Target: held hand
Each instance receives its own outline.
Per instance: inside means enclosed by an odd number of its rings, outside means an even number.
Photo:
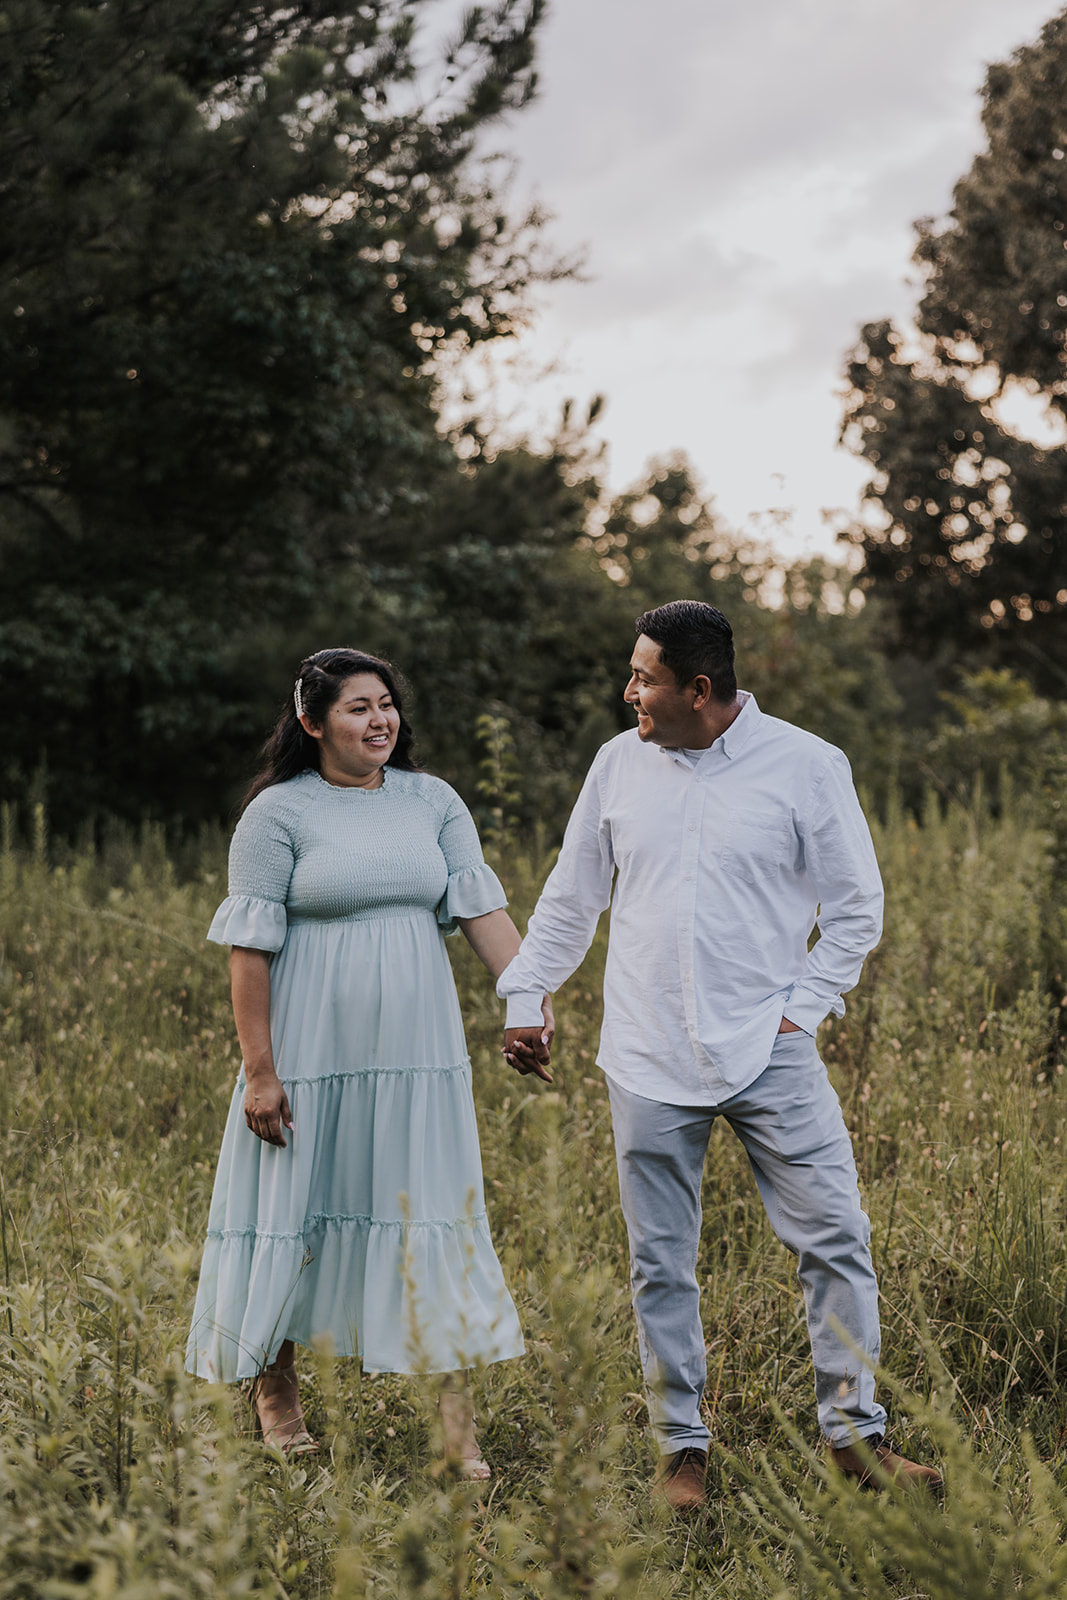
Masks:
[[[550,1058],[550,1045],[555,1031],[554,1016],[550,997],[546,995],[542,1007],[544,1023],[541,1028],[514,1028],[506,1030],[503,1051],[506,1062],[522,1075],[536,1074],[543,1081],[551,1084],[554,1080],[547,1070]]]
[[[800,1027],[783,1016],[778,1031],[779,1034],[797,1031],[803,1031]]]
[[[546,993],[542,1002],[542,1013],[544,1020],[543,1036],[546,1044],[550,1049],[555,1031],[555,1023],[553,1003],[551,995]]]
[[[245,1120],[249,1129],[265,1142],[286,1149],[286,1141],[282,1133],[282,1128],[292,1129],[292,1116],[286,1092],[276,1073],[257,1077],[246,1084],[244,1103]]]

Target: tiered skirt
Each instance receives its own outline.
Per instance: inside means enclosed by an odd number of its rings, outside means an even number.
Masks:
[[[360,1357],[368,1371],[443,1372],[520,1355],[524,1347],[518,1320],[494,1250],[486,1216],[470,1068],[455,988],[440,929],[432,912],[403,908],[389,916],[291,924],[271,970],[272,1029],[276,1066],[288,1094],[294,1126],[284,1150],[261,1142],[244,1124],[244,1072],[235,1086],[224,1131],[186,1365],[202,1377],[229,1382],[253,1376],[274,1358],[283,1339]],[[254,920],[257,906],[239,908]]]

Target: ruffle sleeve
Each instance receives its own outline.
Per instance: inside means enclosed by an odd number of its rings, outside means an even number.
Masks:
[[[502,886],[494,871],[484,861],[450,873],[446,891],[437,909],[437,919],[447,936],[457,931],[459,918],[474,918],[505,907],[508,901]]]
[[[249,895],[238,894],[227,897],[216,912],[207,935],[209,941],[238,947],[257,949],[274,953],[282,949],[287,933],[287,918],[285,904]]]

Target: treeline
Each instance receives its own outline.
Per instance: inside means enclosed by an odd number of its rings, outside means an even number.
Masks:
[[[449,432],[439,418],[434,364],[520,326],[532,283],[568,269],[544,250],[538,216],[513,216],[477,154],[486,129],[533,94],[542,0],[504,0],[468,11],[456,35],[434,45],[437,0],[372,0],[340,15],[326,0],[302,0],[280,11],[243,0],[177,0],[162,11],[133,0],[20,0],[0,30],[0,684],[4,709],[0,799],[46,805],[54,826],[71,833],[108,813],[194,822],[228,813],[303,654],[327,644],[354,643],[393,658],[409,679],[422,759],[477,803],[488,826],[558,826],[596,746],[629,722],[620,698],[636,613],[682,594],[716,602],[734,621],[743,681],[768,709],[842,744],[874,800],[896,786],[961,794],[1007,767],[1053,790],[1063,767],[1067,583],[1061,446],[1040,449],[1011,438],[995,419],[997,386],[1040,383],[1059,414],[1067,297],[1059,291],[1067,182],[1055,131],[1067,50],[1062,17],[1012,63],[991,72],[985,93],[990,148],[959,188],[953,217],[919,242],[929,272],[915,357],[886,325],[870,326],[851,365],[846,434],[873,464],[872,514],[847,533],[865,563],[855,578],[825,562],[785,570],[723,526],[683,459],[661,462],[622,496],[606,492],[592,438],[597,412],[565,413],[550,446],[500,448],[472,421]],[[1044,254],[1015,248],[1045,227]]]

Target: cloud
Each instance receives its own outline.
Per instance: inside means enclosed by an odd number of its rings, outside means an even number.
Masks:
[[[608,393],[605,427],[619,480],[635,476],[647,455],[684,445],[735,521],[762,502],[773,474],[784,471],[803,537],[822,541],[819,507],[855,493],[864,473],[835,447],[841,367],[862,322],[887,314],[906,316],[916,294],[908,283],[915,217],[942,211],[981,142],[978,93],[987,64],[1035,35],[1049,11],[1043,0],[811,0],[556,0],[542,41],[541,99],[502,130],[500,141],[518,156],[521,187],[538,195],[556,215],[551,237],[565,250],[586,246],[589,281],[545,290],[543,315],[527,340],[539,359],[557,355],[562,370],[543,395],[528,396],[529,414],[555,406],[561,393]]]

